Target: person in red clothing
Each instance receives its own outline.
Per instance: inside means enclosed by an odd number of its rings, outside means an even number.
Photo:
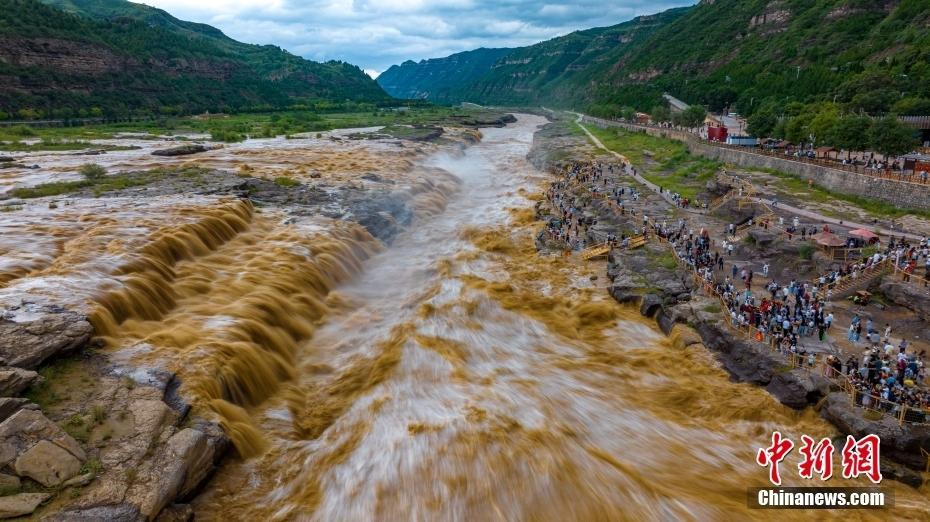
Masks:
[[[909,281],[912,274],[916,268],[916,261],[912,259],[908,263],[904,270],[904,274],[903,281]]]

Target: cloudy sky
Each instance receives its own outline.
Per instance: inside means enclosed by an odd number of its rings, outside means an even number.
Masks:
[[[672,7],[694,4],[697,0],[579,0],[549,3],[529,0],[140,0],[144,3],[161,8],[182,19],[206,23],[219,28],[232,38],[250,43],[275,44],[296,54],[318,61],[337,59],[356,64],[372,74],[380,73],[391,65],[410,59],[416,60],[438,57],[479,47],[513,47],[531,44],[579,29],[616,24],[641,14],[650,14]]]

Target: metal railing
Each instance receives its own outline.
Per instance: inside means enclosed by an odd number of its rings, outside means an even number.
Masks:
[[[859,388],[848,376],[837,372],[831,367],[824,365],[822,375],[836,385],[849,396],[852,404],[879,418],[893,418],[899,425],[910,424],[930,424],[930,410],[920,407],[910,406],[906,404],[889,401],[871,393],[867,393]]]

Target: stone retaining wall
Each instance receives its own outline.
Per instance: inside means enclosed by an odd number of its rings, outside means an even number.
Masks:
[[[619,127],[629,130],[645,132],[649,135],[683,141],[691,153],[727,163],[738,165],[745,168],[764,168],[773,169],[795,175],[803,179],[813,179],[817,185],[831,191],[873,199],[894,205],[901,208],[924,210],[930,210],[930,185],[878,178],[823,166],[745,151],[712,145],[687,132],[635,125],[585,116],[582,121],[603,127]]]

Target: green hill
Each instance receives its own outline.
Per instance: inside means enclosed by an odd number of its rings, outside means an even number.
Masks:
[[[0,0],[0,111],[15,117],[20,113],[34,117],[66,117],[105,114],[110,115],[256,110],[325,103],[382,102],[388,98],[381,88],[356,66],[336,61],[317,63],[291,54],[275,46],[250,45],[233,40],[211,26],[182,21],[161,10],[120,0]]]
[[[676,9],[611,27],[579,32],[509,52],[479,75],[457,80],[462,87],[449,99],[495,104],[547,104],[560,107],[595,108],[600,112],[618,111],[623,105],[647,110],[660,102],[663,91],[692,103],[703,103],[716,111],[730,104],[747,115],[761,106],[782,107],[793,101],[806,103],[837,100],[847,110],[878,114],[893,110],[900,112],[924,112],[930,103],[930,2],[923,0],[705,0],[690,8]]]
[[[399,65],[394,65],[380,75],[377,80],[379,84],[391,96],[404,99],[428,99],[438,102],[457,102],[463,79],[473,78],[485,73],[501,58],[511,52],[513,49],[490,49],[482,48],[471,51],[455,54],[445,58],[425,60],[419,62],[407,61]]]
[[[411,61],[390,68],[377,79],[389,94],[399,97],[420,97],[439,102],[453,102],[468,101],[497,104],[530,105],[544,103],[567,104],[582,94],[574,91],[579,83],[584,83],[588,71],[606,60],[611,52],[634,47],[649,37],[658,29],[685,13],[688,9],[674,9],[656,15],[640,17],[615,26],[578,31],[555,39],[516,49],[482,49],[455,54],[446,58],[427,60],[416,63]]]

